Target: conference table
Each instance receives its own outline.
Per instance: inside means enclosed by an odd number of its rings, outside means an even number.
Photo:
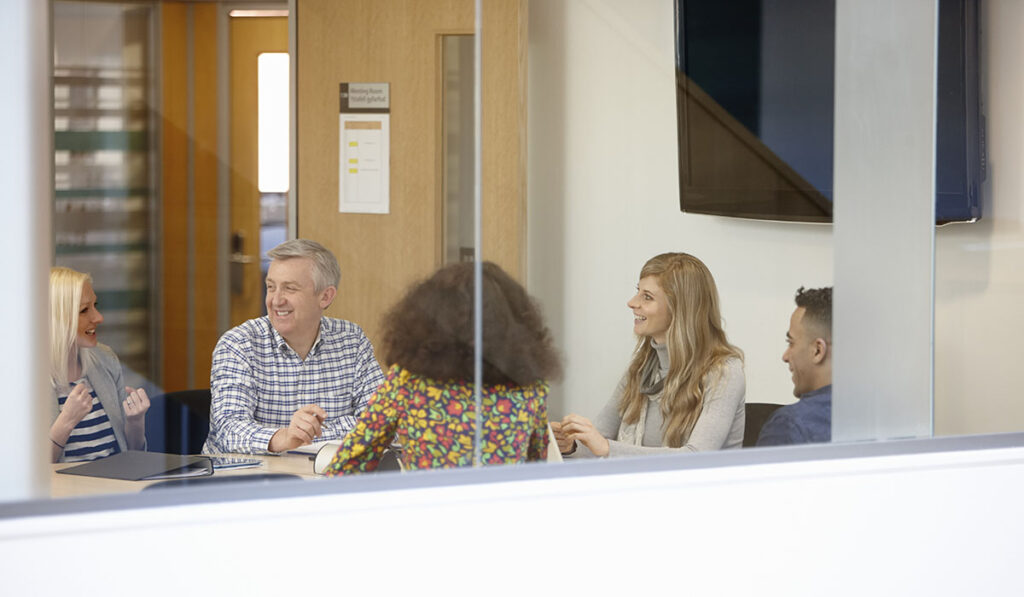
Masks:
[[[223,454],[222,456],[260,460],[259,467],[215,469],[212,477],[287,474],[310,480],[326,478],[313,472],[316,454],[322,450],[329,452],[326,460],[321,463],[322,469],[329,461],[337,445],[324,445],[331,442],[324,442],[301,448],[297,451],[280,454],[257,455],[241,454]],[[50,486],[50,497],[58,498],[139,492],[146,487],[163,480],[128,481],[109,478],[57,473],[61,469],[78,465],[83,463],[56,463],[51,465]],[[401,447],[394,445],[382,459],[378,471],[389,471],[403,468],[400,461]],[[552,464],[563,461],[557,449],[549,449],[547,461]],[[549,426],[549,446],[558,445]],[[210,477],[197,477],[202,480]]]
[[[77,465],[82,463],[56,463],[51,465],[50,486],[50,494],[53,498],[76,497],[94,495],[140,492],[145,487],[162,481],[155,480],[131,481],[57,473],[60,469]],[[213,473],[213,477],[276,474],[288,474],[307,479],[325,478],[314,473],[314,463],[309,454],[286,453],[281,455],[228,455],[239,457],[260,460],[259,466],[248,468],[216,469]]]

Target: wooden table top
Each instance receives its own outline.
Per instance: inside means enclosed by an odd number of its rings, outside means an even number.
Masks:
[[[50,486],[50,497],[57,498],[122,493],[132,493],[140,491],[145,487],[160,481],[131,481],[57,473],[60,469],[75,466],[82,463],[56,463],[51,465]],[[321,477],[313,472],[313,462],[309,456],[301,454],[283,454],[281,455],[226,455],[236,457],[256,459],[262,461],[259,467],[216,470],[212,473],[216,476],[230,476],[257,475],[271,473],[287,473],[310,479]]]

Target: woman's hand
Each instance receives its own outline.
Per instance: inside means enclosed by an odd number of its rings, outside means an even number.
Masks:
[[[142,418],[144,421],[144,416],[150,405],[150,401],[145,390],[141,388],[136,389],[125,387],[128,395],[126,399],[123,403],[124,412],[129,422]]]
[[[560,453],[564,455],[572,454],[576,450],[575,442],[571,439],[567,438],[564,433],[561,422],[553,421],[549,421],[550,425]]]
[[[92,398],[89,386],[84,383],[80,383],[73,386],[64,404],[58,417],[58,420],[63,419],[64,426],[66,426],[69,434],[72,429],[92,410]]]
[[[145,448],[145,414],[150,406],[150,401],[145,390],[141,388],[137,389],[126,387],[127,397],[122,404],[126,417],[125,432],[128,449],[140,450]]]
[[[601,435],[589,419],[576,414],[570,414],[563,418],[560,431],[567,440],[577,441],[587,447],[595,456],[604,457],[608,455],[610,450],[610,445],[607,439]]]
[[[49,437],[52,444],[51,449],[51,462],[57,462],[61,456],[73,430],[92,409],[92,397],[89,386],[83,382],[73,386],[58,415],[51,426],[49,433]]]

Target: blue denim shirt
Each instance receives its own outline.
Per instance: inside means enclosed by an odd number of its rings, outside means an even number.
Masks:
[[[828,385],[800,396],[799,401],[776,410],[763,427],[757,442],[757,446],[764,446],[827,442],[831,441],[831,385]]]

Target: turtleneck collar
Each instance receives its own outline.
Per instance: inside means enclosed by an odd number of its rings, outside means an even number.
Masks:
[[[640,392],[655,400],[660,396],[669,367],[669,357],[667,344],[663,345],[656,343],[653,338],[649,341],[657,356],[657,372],[655,372],[655,364],[654,360],[648,360],[644,365],[641,371],[641,383]]]
[[[652,337],[651,342],[651,347],[655,349],[659,362],[659,372],[662,379],[666,378],[670,363],[667,343],[665,344],[658,344]]]

